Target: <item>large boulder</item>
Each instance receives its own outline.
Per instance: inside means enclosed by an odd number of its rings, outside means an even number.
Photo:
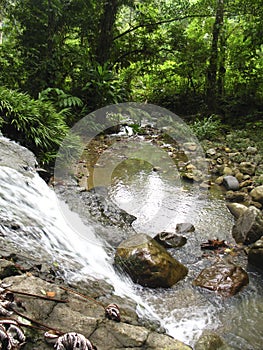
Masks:
[[[129,274],[133,281],[144,286],[155,288],[160,287],[170,287],[187,275],[188,269],[182,264],[175,259],[158,243],[152,238],[144,234],[136,234],[127,239],[118,246],[115,256],[115,262],[116,266],[122,269]]]
[[[202,270],[193,283],[194,285],[214,291],[224,296],[232,296],[239,292],[243,286],[246,286],[249,282],[248,273],[240,267],[233,264],[228,263],[221,261],[213,265]]]
[[[263,267],[263,236],[253,244],[249,250],[248,257],[248,261],[249,263],[262,269]]]
[[[255,242],[262,236],[263,232],[263,215],[261,211],[255,207],[251,206],[242,214],[240,216],[236,222],[232,229],[232,233],[233,237],[237,243],[251,244]]]
[[[260,186],[259,186],[253,189],[250,193],[251,197],[252,197],[253,201],[258,202],[262,204],[263,204],[263,185],[262,185]]]

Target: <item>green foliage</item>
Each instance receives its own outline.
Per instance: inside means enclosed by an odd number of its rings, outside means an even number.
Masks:
[[[220,119],[216,116],[212,115],[208,117],[200,118],[196,119],[190,126],[196,136],[199,140],[209,139],[212,140],[216,138],[221,134],[221,130],[222,126]]]
[[[39,100],[34,100],[27,94],[12,90],[0,87],[0,125],[3,135],[16,140],[33,151],[39,158],[42,163],[48,163],[54,158],[57,150],[61,142],[67,133],[68,129],[64,120],[63,114],[57,112],[50,102],[46,102]]]
[[[82,107],[83,103],[80,98],[71,95],[66,93],[62,90],[57,88],[48,88],[39,93],[39,99],[45,101],[50,101],[52,102],[54,106],[56,106],[60,109],[65,108],[78,107]]]
[[[59,111],[63,108],[72,108],[67,113],[71,113],[70,125],[84,113],[93,111],[108,104],[127,101],[149,102],[161,105],[180,115],[217,114],[238,116],[261,110],[263,97],[262,22],[263,14],[262,0],[209,1],[205,0],[194,1],[120,0],[112,1],[78,0],[71,1],[59,0],[18,0],[13,2],[4,1],[4,11],[0,10],[4,22],[3,31],[3,42],[0,47],[0,84],[29,93],[33,97],[37,98],[40,92],[45,100],[52,99]],[[216,18],[222,3],[221,15],[222,19],[217,27]],[[77,98],[83,101],[83,107]]]
[[[109,69],[108,64],[105,63],[103,66],[99,64],[92,68],[86,73],[85,78],[88,80],[82,90],[86,100],[87,104],[95,109],[105,106],[109,104],[115,104],[124,100],[125,100],[125,90],[121,85],[119,80],[117,76],[112,69]]]

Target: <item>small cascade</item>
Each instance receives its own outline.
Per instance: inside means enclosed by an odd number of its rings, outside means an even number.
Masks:
[[[86,277],[97,279],[103,279],[114,287],[115,294],[133,299],[138,305],[138,313],[142,312],[152,318],[158,319],[154,312],[135,292],[129,279],[125,277],[120,278],[113,268],[109,256],[106,251],[107,243],[96,236],[94,229],[90,226],[84,225],[78,215],[69,210],[67,205],[58,200],[54,191],[36,174],[25,176],[13,169],[6,167],[0,167],[0,214],[2,223],[0,225],[0,234],[23,249],[24,255],[39,259],[44,262],[55,263],[63,268],[65,280],[80,280]],[[74,221],[74,226],[68,223]]]

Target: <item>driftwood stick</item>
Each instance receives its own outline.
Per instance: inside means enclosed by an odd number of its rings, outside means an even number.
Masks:
[[[17,315],[39,326],[39,329],[46,330],[51,330],[55,332],[60,335],[64,334],[64,332],[62,332],[56,329],[46,325],[42,323],[32,319],[29,317],[21,313],[16,310],[12,309],[13,312]],[[20,324],[24,326],[28,326],[24,324],[23,324],[18,321],[16,321]]]
[[[81,297],[97,304],[98,305],[99,305],[105,309],[105,306],[100,302],[99,302],[93,298],[82,294],[82,293],[76,291],[72,289],[67,287],[60,286],[58,286],[62,289],[72,294],[73,294],[77,295]]]
[[[28,296],[45,300],[52,301],[60,303],[67,303],[70,302],[66,299],[58,299],[50,297],[39,295],[33,294],[26,292],[17,291],[9,289],[4,289],[7,291],[12,293],[21,295]]]

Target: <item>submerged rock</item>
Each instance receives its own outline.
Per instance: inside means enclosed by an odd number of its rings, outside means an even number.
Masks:
[[[249,263],[262,269],[263,267],[263,236],[258,240],[250,247],[248,255],[248,261]]]
[[[251,206],[242,214],[240,216],[236,222],[232,229],[232,233],[233,237],[237,243],[251,244],[255,242],[262,236],[263,230],[263,215],[261,211],[255,207]]]
[[[240,267],[233,264],[227,263],[222,261],[202,270],[193,283],[194,285],[214,291],[224,296],[233,296],[241,290],[243,286],[246,286],[249,282],[248,273]]]
[[[175,259],[158,243],[152,238],[144,234],[136,234],[127,239],[118,246],[115,256],[115,264],[129,274],[133,281],[144,286],[155,288],[160,287],[170,287],[187,275],[188,269],[182,264]]]

